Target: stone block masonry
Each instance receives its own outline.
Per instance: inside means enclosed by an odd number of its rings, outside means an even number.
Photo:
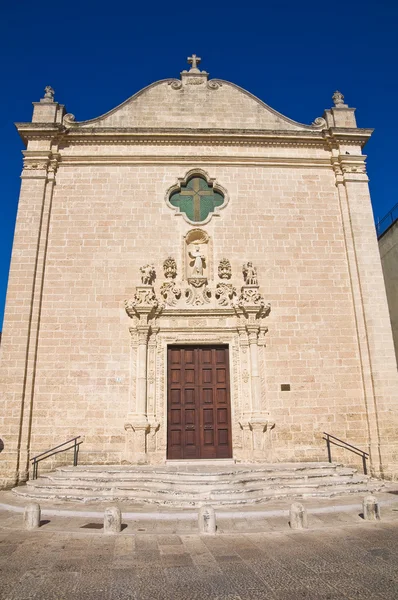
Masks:
[[[357,128],[353,111],[336,96],[335,105],[311,125],[302,125],[284,117],[232,83],[208,80],[206,72],[184,71],[180,80],[159,81],[100,118],[79,123],[55,101],[51,92],[35,105],[33,122],[16,124],[26,147],[2,342],[0,427],[5,446],[0,455],[1,486],[10,486],[27,479],[29,457],[80,434],[86,436],[80,450],[80,461],[87,464],[162,463],[167,455],[167,346],[175,344],[223,344],[229,347],[230,368],[232,452],[235,459],[275,462],[326,460],[322,431],[327,431],[371,453],[371,473],[391,478],[397,475],[398,384],[393,345],[362,149],[372,130]],[[203,222],[192,222],[169,202],[167,193],[195,174],[222,193],[224,200]],[[271,305],[271,310],[261,316],[237,305],[243,287],[242,264],[254,264],[258,279],[258,307]],[[140,267],[152,264],[156,275],[150,285],[157,303],[155,312],[137,311],[131,303],[140,285]],[[165,305],[163,263],[170,256],[175,262],[177,291],[175,305]],[[205,248],[202,281],[192,281],[189,239]],[[229,279],[219,278],[218,265],[226,258],[231,266]],[[356,458],[342,452],[334,457],[348,464]],[[187,293],[198,285],[207,285],[208,297],[201,292]],[[227,286],[217,298],[214,291],[221,282]]]

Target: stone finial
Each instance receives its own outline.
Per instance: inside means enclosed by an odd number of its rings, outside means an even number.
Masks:
[[[307,514],[306,510],[302,504],[298,503],[293,503],[290,508],[290,519],[289,524],[291,529],[303,529],[308,527],[307,519]]]
[[[342,93],[336,90],[333,95],[332,98],[333,102],[336,107],[340,106],[344,106],[344,97]]]
[[[363,516],[364,520],[380,520],[381,516],[380,515],[380,509],[378,501],[375,496],[369,495],[363,499]]]
[[[176,277],[177,275],[177,267],[175,259],[171,257],[168,257],[164,262],[163,264],[164,274],[167,279],[172,279]]]
[[[23,519],[25,529],[30,530],[36,529],[40,527],[41,513],[40,505],[37,503],[30,503],[25,507]]]
[[[121,529],[121,512],[118,507],[112,506],[114,507],[109,507],[105,509],[104,516],[104,534],[115,534],[120,533]]]
[[[45,90],[45,92],[43,100],[47,102],[54,102],[54,89],[50,86],[46,86],[44,92]]]
[[[196,56],[194,53],[193,55],[187,58],[188,63],[191,65],[190,72],[200,72],[197,66],[201,61],[201,58]]]
[[[199,533],[202,534],[214,535],[216,532],[216,522],[215,511],[212,506],[202,506],[199,510],[198,521]]]
[[[143,285],[152,285],[153,281],[154,281],[156,276],[156,272],[154,266],[149,264],[140,267],[141,276],[141,280]]]
[[[221,258],[218,268],[218,275],[220,279],[230,279],[232,275],[231,264],[229,260],[225,258],[223,258],[222,260]]]
[[[243,265],[242,270],[244,279],[244,283],[247,285],[258,285],[257,273],[257,269],[253,266],[252,262],[249,261]]]

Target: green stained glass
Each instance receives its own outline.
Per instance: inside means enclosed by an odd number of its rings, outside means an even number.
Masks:
[[[181,186],[181,190],[172,194],[169,200],[171,205],[179,208],[180,212],[185,213],[191,222],[201,222],[205,220],[211,212],[214,212],[215,207],[223,205],[224,199],[222,194],[213,190],[202,177],[197,176],[190,179],[185,186]]]

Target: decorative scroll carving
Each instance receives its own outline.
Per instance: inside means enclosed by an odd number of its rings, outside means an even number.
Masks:
[[[188,304],[195,306],[199,306],[210,302],[211,292],[207,288],[207,278],[203,277],[189,277],[188,280],[189,288],[185,292],[186,299]]]
[[[257,272],[257,270],[253,265],[250,261],[244,264],[242,269],[243,273],[244,281],[246,285],[258,285]]]
[[[24,163],[24,169],[27,170],[46,170],[47,168],[48,163],[46,162],[38,162],[40,163],[34,162],[27,162],[25,158]]]
[[[215,296],[221,306],[229,306],[233,298],[236,294],[236,290],[232,284],[228,284],[223,282],[224,283],[218,283],[216,287]]]
[[[141,276],[141,280],[143,285],[152,285],[152,284],[156,277],[156,272],[154,266],[152,265],[147,264],[147,265],[140,267]]]
[[[222,83],[217,81],[208,81],[207,84],[208,89],[215,90],[219,89],[222,85]]]
[[[67,113],[63,118],[63,125],[66,127],[75,125],[75,117],[73,114],[69,113]]]
[[[155,293],[152,287],[142,286],[137,286],[135,295],[133,300],[126,301],[126,310],[130,317],[129,308],[140,306],[157,307],[159,303]],[[132,310],[133,314],[136,313]]]
[[[51,173],[56,173],[58,166],[58,160],[56,159],[52,159],[54,160],[51,160],[48,166],[48,172]]]
[[[342,171],[344,174],[349,173],[362,173],[360,174],[366,173],[366,168],[365,164],[351,165],[353,164],[342,164]]]
[[[174,281],[169,281],[163,283],[160,289],[161,294],[165,301],[167,305],[171,306],[175,306],[178,300],[181,296],[181,289],[176,285]]]
[[[177,267],[175,259],[171,257],[169,257],[163,262],[164,276],[168,279],[172,279],[176,277],[177,275]]]
[[[223,258],[222,260],[221,258],[218,268],[218,275],[220,279],[230,279],[232,275],[231,264],[229,260],[225,258]]]
[[[325,119],[321,117],[317,117],[313,122],[312,125],[320,128],[323,129],[327,127],[327,124]]]
[[[169,82],[169,86],[174,90],[178,90],[182,88],[182,82],[179,80],[174,80]]]
[[[241,293],[238,300],[238,305],[260,305],[264,303],[264,300],[262,296],[259,291],[258,286],[243,286],[241,289]]]

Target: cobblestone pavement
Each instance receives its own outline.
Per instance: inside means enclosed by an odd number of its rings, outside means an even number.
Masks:
[[[298,532],[289,530],[226,534],[222,533],[212,536],[200,536],[196,534],[151,534],[135,531],[129,526],[116,536],[106,536],[98,529],[84,529],[69,531],[52,530],[45,522],[39,530],[28,532],[14,526],[15,516],[10,518],[3,513],[0,523],[0,600],[17,600],[109,599],[116,600],[242,600],[271,599],[290,600],[309,599],[334,600],[346,598],[361,599],[398,599],[398,521],[394,520],[371,523],[340,524]]]

